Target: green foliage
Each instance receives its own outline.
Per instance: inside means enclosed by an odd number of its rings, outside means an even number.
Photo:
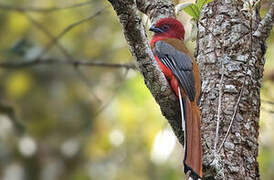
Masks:
[[[200,14],[202,7],[212,1],[214,0],[198,0],[196,4],[194,3],[185,2],[185,3],[178,4],[176,7],[178,9],[177,11],[183,10],[193,18],[193,19],[198,20],[200,16]]]
[[[202,7],[207,4],[213,1],[214,0],[198,0],[196,5],[197,5],[198,8],[200,12],[202,8]]]
[[[183,8],[184,11],[192,17],[197,20],[198,20],[200,16],[200,12],[199,9],[196,4],[190,3],[192,4],[190,4]]]

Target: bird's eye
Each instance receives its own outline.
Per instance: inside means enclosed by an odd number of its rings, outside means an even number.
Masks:
[[[165,23],[162,27],[163,30],[166,31],[170,29],[170,26],[166,24]]]

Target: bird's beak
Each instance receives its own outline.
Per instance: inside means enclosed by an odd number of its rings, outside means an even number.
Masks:
[[[154,32],[155,33],[161,33],[165,32],[161,29],[154,26],[151,26],[149,30],[150,31]]]

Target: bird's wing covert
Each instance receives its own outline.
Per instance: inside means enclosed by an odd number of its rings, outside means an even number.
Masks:
[[[155,43],[154,52],[157,56],[158,58],[165,66],[169,68],[178,80],[185,93],[186,93],[190,100],[190,101],[194,101],[195,95],[195,82],[194,77],[192,71],[192,59],[187,55],[183,52],[176,49],[176,48],[169,44],[163,41],[159,41]]]

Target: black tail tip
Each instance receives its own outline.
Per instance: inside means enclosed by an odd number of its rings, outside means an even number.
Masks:
[[[184,173],[187,174],[190,170],[190,176],[193,180],[197,180],[202,179],[202,176],[201,178],[199,174],[198,174],[191,168],[184,163]]]

